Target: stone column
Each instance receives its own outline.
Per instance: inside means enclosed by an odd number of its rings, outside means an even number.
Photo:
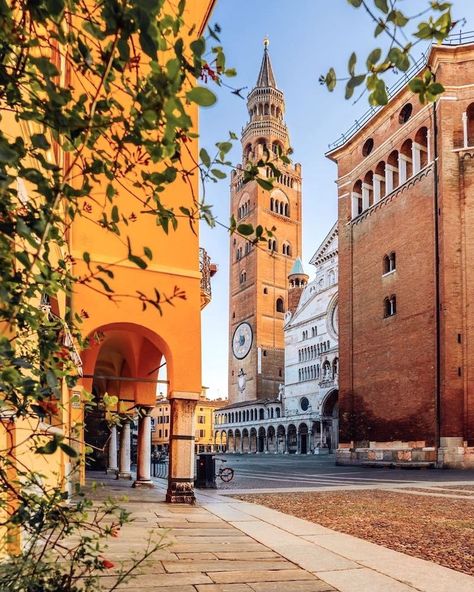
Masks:
[[[412,155],[413,171],[413,175],[417,174],[421,169],[421,147],[415,142],[413,142],[412,147]]]
[[[108,452],[108,466],[106,470],[106,474],[116,474],[118,470],[117,459],[117,428],[115,424],[110,427],[110,434]]]
[[[126,418],[123,422],[120,434],[120,436],[119,470],[117,476],[118,479],[132,479],[131,470],[131,418]]]
[[[469,144],[468,131],[468,119],[467,112],[463,112],[462,116],[463,130],[463,148],[467,148]]]
[[[142,487],[153,488],[154,485],[151,479],[151,415],[152,407],[141,407],[139,410],[137,446],[137,476],[135,482],[133,483],[133,487]]]
[[[394,189],[394,167],[386,163],[385,174],[386,195],[390,194]]]
[[[168,487],[166,497],[167,503],[184,503],[191,504],[195,503],[194,486],[194,444],[195,440],[194,427],[194,414],[196,405],[199,398],[199,393],[183,392],[172,392],[170,398],[170,430]]]

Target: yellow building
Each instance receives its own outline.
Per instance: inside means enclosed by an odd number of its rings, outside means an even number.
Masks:
[[[194,431],[195,452],[217,452],[213,437],[214,429],[214,412],[227,404],[227,400],[219,399],[214,400],[207,398],[205,391],[203,391],[197,403],[195,412]],[[162,398],[157,401],[157,406],[151,411],[152,423],[152,445],[156,451],[168,451],[169,447],[170,425],[170,403],[166,398]]]
[[[65,322],[58,335],[82,376],[77,386],[70,391],[63,382],[60,400],[51,403],[49,413],[40,424],[16,419],[3,408],[0,417],[0,445],[2,450],[14,449],[20,465],[30,467],[45,477],[43,482],[60,483],[65,489],[72,488],[74,480],[84,481],[84,473],[71,472],[71,458],[60,450],[45,456],[34,454],[29,445],[29,437],[40,430],[46,443],[50,434],[59,433],[83,455],[86,443],[95,446],[95,466],[117,470],[119,477],[130,478],[131,418],[138,416],[138,467],[135,485],[151,486],[150,473],[151,410],[155,407],[159,367],[166,363],[169,416],[168,429],[170,462],[167,502],[192,503],[194,499],[194,410],[201,397],[201,310],[210,300],[210,277],[212,273],[208,258],[199,246],[199,235],[186,221],[167,234],[157,226],[154,217],[143,213],[130,197],[130,186],[116,184],[115,203],[123,216],[134,222],[127,225],[127,234],[136,253],[143,254],[145,246],[152,248],[153,258],[144,270],[129,261],[126,241],[119,240],[97,222],[102,213],[113,219],[112,206],[104,198],[104,186],[92,186],[87,204],[92,204],[94,216],[76,216],[67,227],[68,251],[76,277],[86,278],[92,269],[102,266],[114,275],[111,283],[115,293],[123,296],[113,303],[104,294],[89,288],[86,281],[77,283],[69,302],[64,297],[37,302],[44,310],[45,318],[66,319],[67,308],[83,318],[82,331],[88,346],[77,355]],[[162,194],[162,202],[167,208],[194,207],[199,193],[199,175],[187,179],[177,178]],[[189,44],[203,32],[215,0],[188,0],[186,6],[184,40]],[[156,288],[164,299],[178,294],[170,307],[163,303],[162,317],[152,305],[143,310],[139,298],[129,298],[130,294],[153,294]],[[22,123],[2,111],[2,125],[14,137],[27,137],[39,131]],[[114,411],[121,417],[121,427],[109,427],[103,403],[105,393],[117,396],[119,401]],[[198,157],[198,141],[189,142],[181,157],[181,167],[191,170]],[[80,90],[84,81],[75,78],[65,61],[56,56],[61,75],[71,88]],[[51,136],[50,161],[66,171],[69,154],[62,153]],[[185,108],[198,129],[198,109],[194,103]],[[93,394],[97,407],[87,411],[84,389]],[[72,183],[81,186],[81,168],[71,172]],[[26,184],[17,190],[19,195],[34,200]],[[15,465],[8,469],[12,481],[16,480]],[[82,258],[86,250],[91,263],[86,264]],[[51,254],[58,250],[54,244],[48,244]],[[143,60],[136,68],[146,68]],[[214,430],[209,426],[206,436]]]

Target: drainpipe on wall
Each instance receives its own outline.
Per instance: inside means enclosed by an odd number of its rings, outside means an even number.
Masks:
[[[439,194],[438,161],[439,156],[438,149],[438,139],[437,100],[433,104],[434,156],[434,232],[435,254],[435,306],[436,310],[435,319],[436,324],[435,363],[435,436],[436,458],[438,464],[438,453],[440,446],[441,412],[441,323],[440,270],[439,220],[440,213],[439,206]]]

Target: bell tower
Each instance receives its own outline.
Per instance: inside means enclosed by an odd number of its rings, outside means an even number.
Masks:
[[[256,84],[247,99],[249,121],[242,131],[242,163],[232,175],[231,186],[231,213],[239,224],[260,225],[268,229],[275,227],[274,236],[254,246],[242,236],[235,234],[230,237],[229,404],[258,399],[277,399],[280,384],[284,384],[284,317],[288,307],[287,278],[301,252],[301,165],[282,162],[277,155],[286,154],[290,146],[288,130],[284,121],[285,105],[283,92],[277,87],[268,49],[269,41],[265,38],[263,57]],[[271,168],[266,166],[260,169],[260,178],[273,178],[273,188],[269,191],[263,188],[254,180],[244,184],[244,170],[249,164],[262,159],[272,161],[281,173],[276,180]]]

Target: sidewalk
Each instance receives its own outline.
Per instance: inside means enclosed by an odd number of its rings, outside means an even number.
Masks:
[[[149,531],[159,533],[161,529],[170,529],[166,539],[172,545],[155,554],[139,571],[140,575],[123,585],[121,589],[168,592],[323,592],[336,590],[342,592],[473,592],[474,578],[427,561],[411,557],[385,548],[261,506],[231,499],[212,491],[198,493],[198,506],[172,506],[164,503],[164,486],[153,490],[130,489],[130,485],[98,474],[95,478],[106,486],[94,494],[97,498],[113,495],[129,497],[122,505],[132,513],[136,521],[125,526],[120,537],[109,542],[108,558],[117,563],[129,559],[130,553],[145,549]],[[106,585],[112,579],[104,576],[103,581]]]

